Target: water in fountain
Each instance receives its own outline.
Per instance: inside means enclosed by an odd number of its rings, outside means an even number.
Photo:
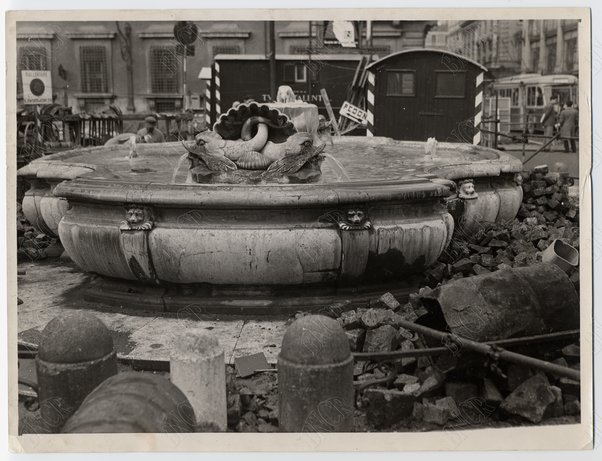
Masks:
[[[336,158],[329,154],[325,153],[324,156],[334,174],[336,175],[336,182],[347,181],[351,180],[346,170],[340,162]]]
[[[188,156],[188,152],[186,152],[179,158],[177,163],[176,166],[173,171],[171,180],[171,184],[175,184],[177,175],[183,163],[187,158]]]

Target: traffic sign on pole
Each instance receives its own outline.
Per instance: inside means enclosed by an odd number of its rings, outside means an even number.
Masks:
[[[24,104],[36,104],[41,105],[48,104],[52,104],[53,100],[52,94],[51,71],[27,70],[22,70],[23,96]]]

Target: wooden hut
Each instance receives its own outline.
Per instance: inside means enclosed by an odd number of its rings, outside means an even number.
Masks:
[[[487,69],[480,64],[457,54],[442,50],[421,48],[405,50],[391,54],[369,65],[367,82],[367,136],[385,136],[401,140],[415,140],[424,141],[431,136],[441,141],[480,143],[480,132],[474,128],[480,123],[482,115],[483,81]]]

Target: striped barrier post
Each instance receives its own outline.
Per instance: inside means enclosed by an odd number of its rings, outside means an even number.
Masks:
[[[477,75],[475,85],[475,91],[474,114],[474,127],[476,131],[473,137],[473,145],[478,145],[481,141],[481,132],[479,126],[482,120],[483,104],[483,89],[484,73],[482,72]]]
[[[212,116],[211,111],[212,113],[212,107],[211,100],[212,102],[211,87],[211,80],[206,80],[205,85],[205,121],[208,127],[212,126],[211,120]]]
[[[367,136],[371,137],[374,136],[374,113],[375,91],[375,74],[369,71],[367,79],[368,83],[367,94]]]
[[[220,82],[220,66],[218,62],[214,62],[214,86],[213,90],[214,90],[215,113],[215,122],[221,113],[221,105]]]

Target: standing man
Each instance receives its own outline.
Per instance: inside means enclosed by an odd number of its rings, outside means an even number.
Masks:
[[[163,134],[160,130],[156,128],[157,122],[156,118],[152,116],[145,117],[145,128],[140,129],[137,133],[136,140],[137,143],[161,143],[166,141]]]
[[[552,96],[548,105],[544,108],[544,112],[541,119],[541,122],[544,128],[544,136],[543,140],[544,144],[550,141],[553,137],[554,127],[556,123],[556,114],[555,107],[558,101],[557,96]],[[550,147],[549,144],[543,151],[550,151]]]
[[[570,100],[566,102],[566,106],[560,113],[558,123],[559,121],[560,138],[563,138],[564,148],[565,152],[569,152],[569,140],[572,153],[576,153],[576,140],[572,138],[576,137],[578,121],[578,110],[572,107],[573,103]]]

